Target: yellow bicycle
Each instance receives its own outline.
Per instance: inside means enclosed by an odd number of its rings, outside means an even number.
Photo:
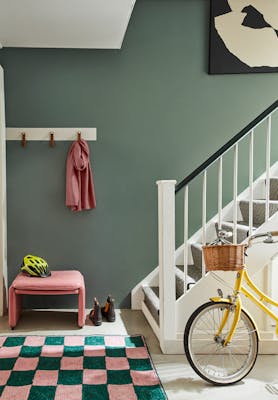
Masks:
[[[250,246],[252,241],[259,237],[265,237],[264,243],[273,243],[273,236],[278,236],[278,231],[250,236],[247,245],[232,245],[225,240],[225,233],[221,232],[222,237],[218,241],[224,245],[203,246],[207,270],[208,264],[212,263],[210,270],[237,270],[233,293],[224,299],[220,289],[219,296],[211,298],[209,302],[202,305],[196,309],[187,322],[184,333],[184,345],[185,353],[190,364],[197,374],[207,381],[216,385],[230,385],[243,379],[251,370],[255,364],[258,352],[259,335],[253,318],[242,308],[241,293],[253,302],[276,322],[276,332],[278,336],[278,318],[265,303],[278,307],[278,303],[261,291],[254,283],[249,276],[244,261],[244,255],[246,248]],[[214,253],[205,254],[206,248]],[[230,253],[235,250],[237,254]]]

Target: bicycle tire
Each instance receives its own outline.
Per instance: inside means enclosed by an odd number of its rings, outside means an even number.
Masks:
[[[215,385],[221,386],[233,384],[243,379],[252,369],[256,361],[258,350],[258,334],[255,326],[252,320],[244,310],[241,311],[240,319],[235,331],[231,342],[227,346],[223,346],[224,339],[230,329],[230,325],[233,318],[233,309],[231,304],[224,302],[208,302],[196,309],[187,322],[184,333],[184,350],[189,363],[196,373],[205,380]],[[230,316],[221,336],[216,338],[217,326],[223,318],[223,313],[228,307],[230,311]]]

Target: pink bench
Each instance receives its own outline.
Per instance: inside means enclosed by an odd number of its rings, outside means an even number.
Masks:
[[[57,295],[78,294],[78,326],[83,327],[85,323],[85,286],[83,276],[79,271],[73,270],[68,271],[52,271],[51,276],[46,278],[36,277],[29,277],[22,273],[19,273],[9,288],[9,324],[12,329],[16,326],[21,314],[22,295],[26,294],[31,295]]]

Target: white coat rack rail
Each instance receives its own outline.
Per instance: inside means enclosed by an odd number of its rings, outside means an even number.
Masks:
[[[26,128],[10,127],[6,129],[6,140],[17,141],[21,141],[22,146],[24,147],[28,141],[49,141],[50,145],[54,147],[55,141],[72,141],[81,139],[81,138],[87,141],[94,141],[97,139],[97,135],[96,128]]]

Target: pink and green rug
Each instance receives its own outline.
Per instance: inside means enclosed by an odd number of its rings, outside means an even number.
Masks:
[[[143,336],[6,336],[0,336],[0,400],[7,400],[158,400],[163,400],[167,398],[153,365],[144,340]]]

